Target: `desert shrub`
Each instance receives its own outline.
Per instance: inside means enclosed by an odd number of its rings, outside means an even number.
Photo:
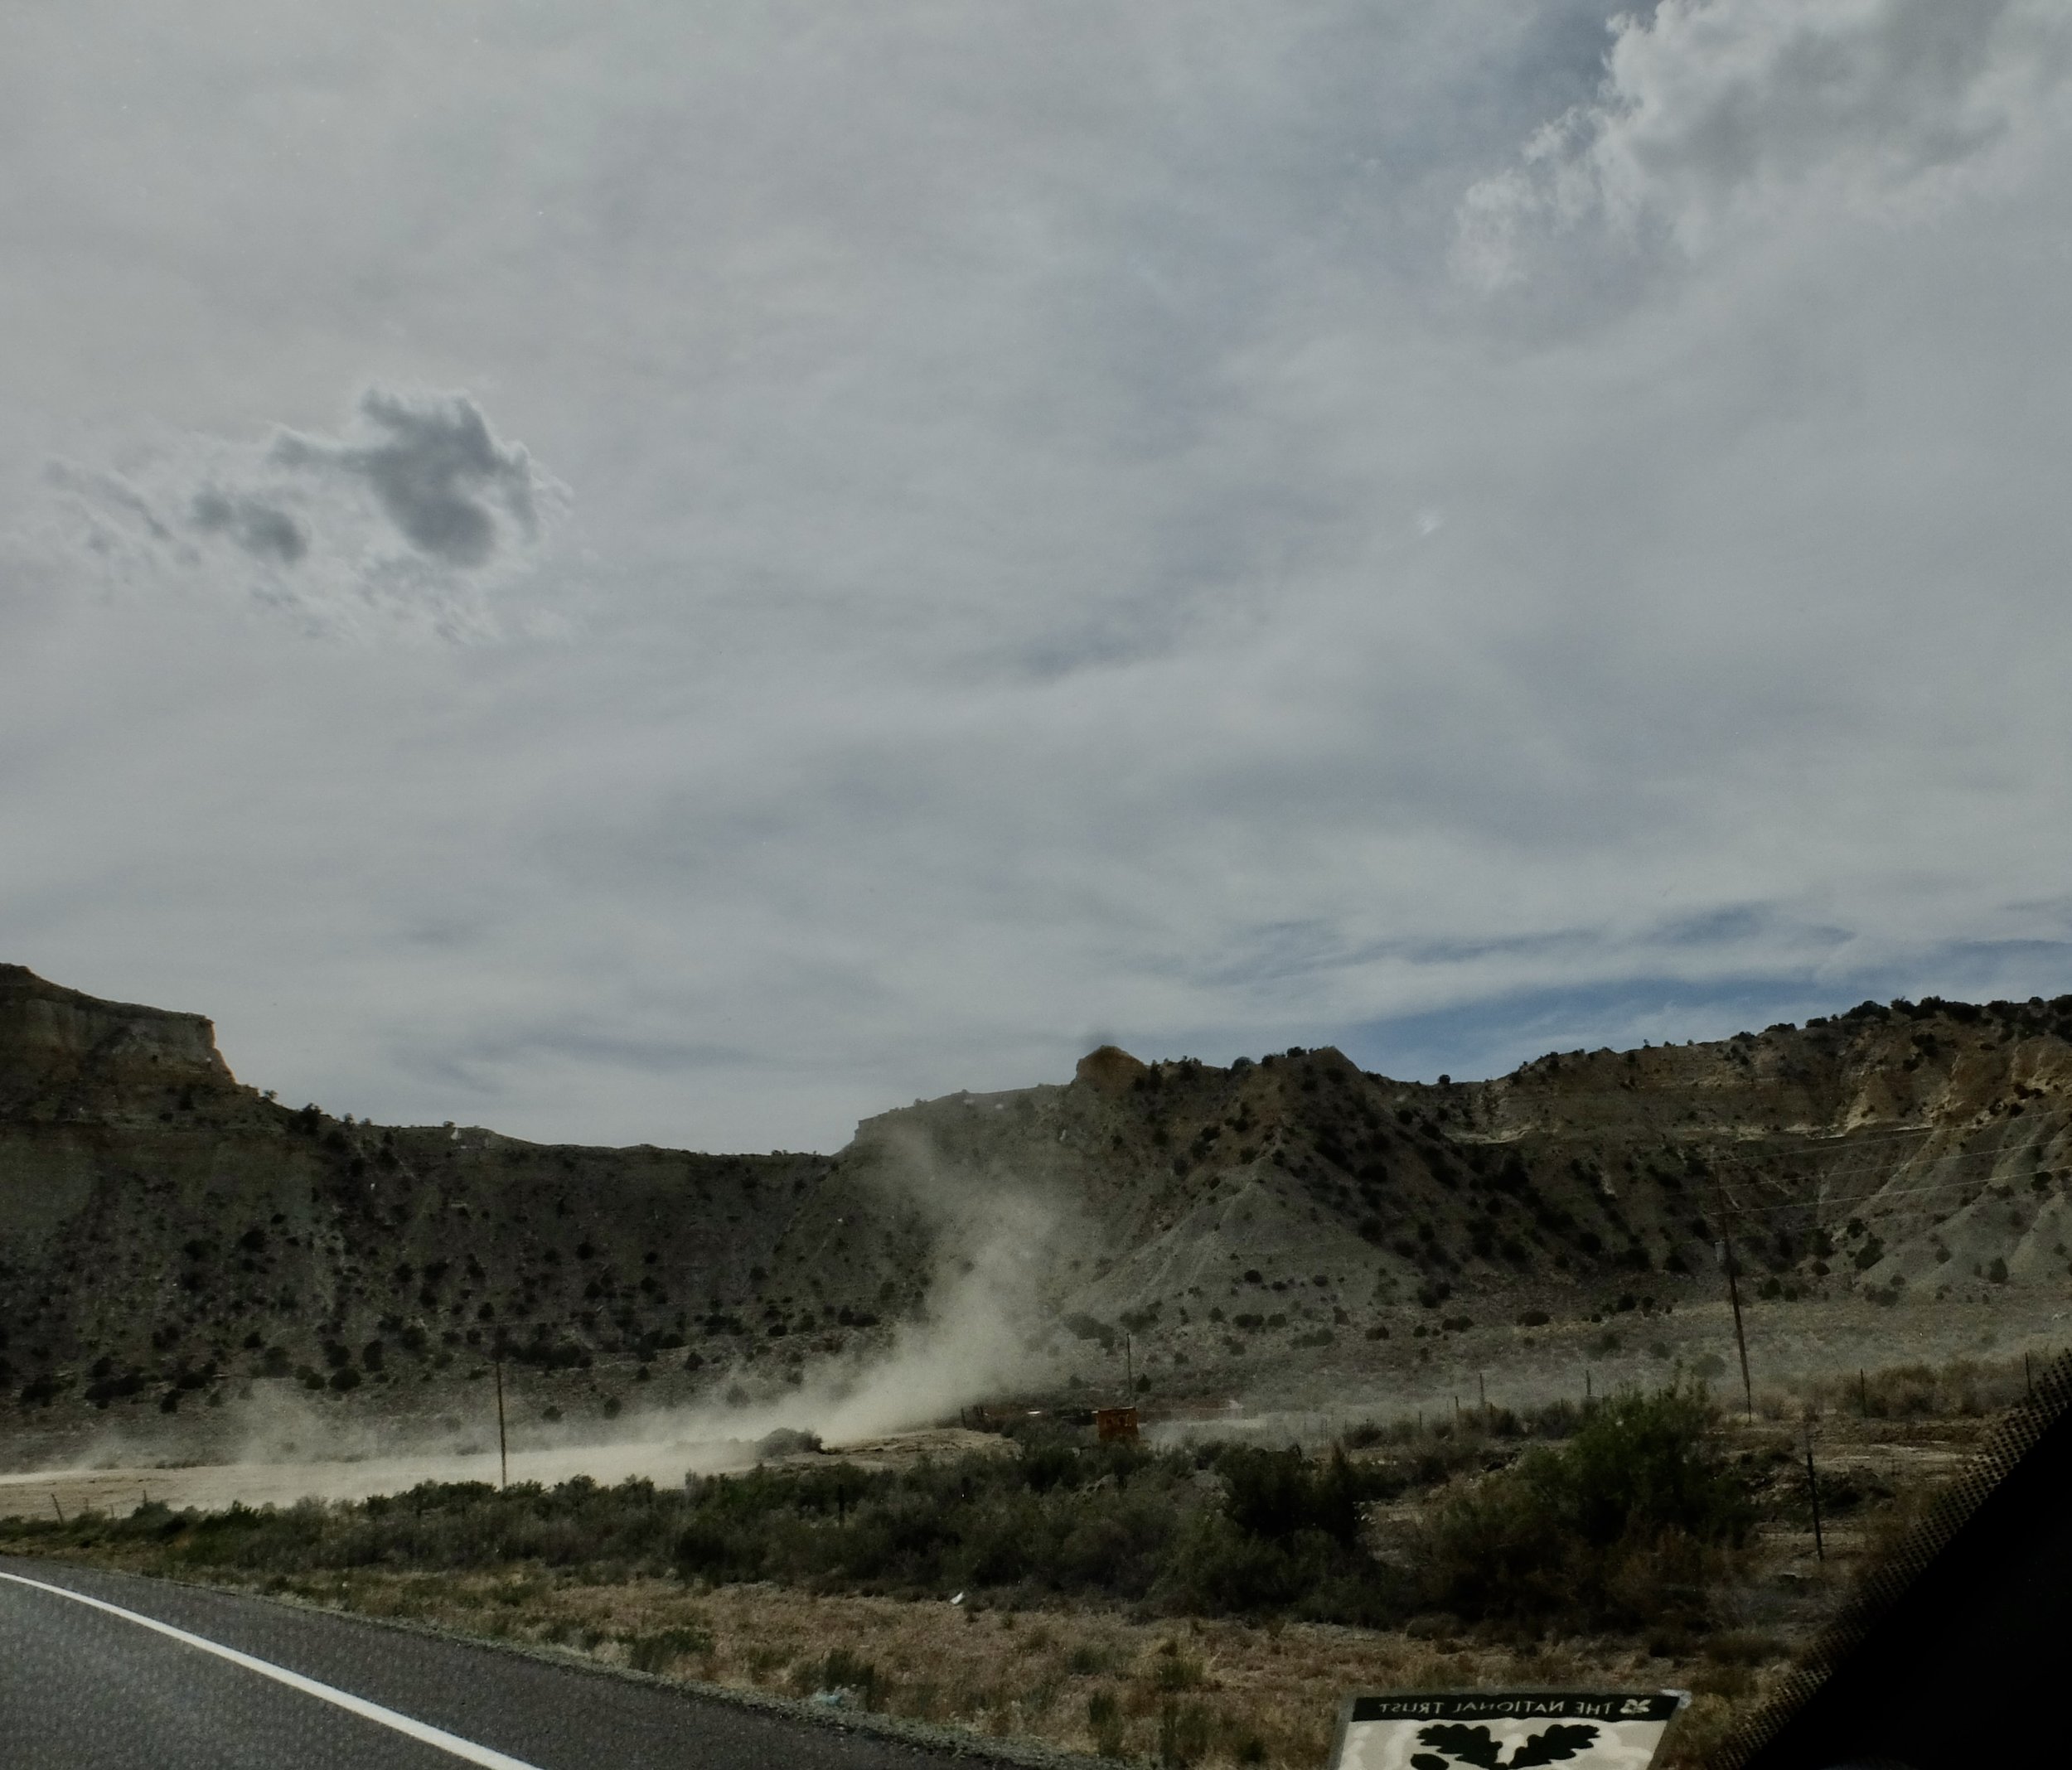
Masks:
[[[1256,1536],[1240,1530],[1226,1517],[1211,1514],[1196,1519],[1169,1557],[1150,1599],[1151,1608],[1169,1613],[1230,1614],[1268,1618],[1279,1615],[1372,1627],[1397,1623],[1407,1614],[1414,1593],[1402,1574],[1356,1547],[1349,1549],[1321,1531],[1307,1529],[1279,1539]]]
[[[177,1512],[154,1505],[123,1519],[94,1519],[95,1542],[148,1550],[158,1570],[220,1569],[270,1578],[370,1567],[447,1571],[525,1569],[604,1579],[670,1574],[708,1584],[768,1581],[806,1590],[943,1597],[964,1589],[1015,1602],[1121,1604],[1154,1613],[1287,1616],[1368,1625],[1401,1622],[1419,1593],[1409,1574],[1377,1561],[1361,1545],[1363,1506],[1405,1489],[1429,1451],[1439,1480],[1463,1466],[1435,1439],[1382,1464],[1231,1446],[1184,1453],[1031,1434],[1014,1452],[868,1471],[830,1458],[659,1487],[641,1479],[606,1487],[581,1477],[557,1485],[427,1482],[406,1492],[358,1502]],[[693,1641],[634,1637],[627,1644],[632,1663],[656,1669],[698,1647]],[[0,1540],[31,1535],[61,1548],[71,1526],[26,1521],[0,1526]],[[1479,1458],[1489,1440],[1462,1433],[1459,1454]]]
[[[1594,1544],[1609,1543],[1634,1527],[1681,1529],[1704,1540],[1740,1540],[1753,1519],[1745,1493],[1716,1454],[1712,1437],[1717,1412],[1703,1389],[1677,1384],[1650,1394],[1629,1389],[1607,1399],[1576,1434],[1562,1453],[1549,1457],[1545,1483],[1564,1504],[1581,1535]]]
[[[1034,1439],[1023,1443],[1019,1450],[1019,1467],[1024,1480],[1031,1490],[1041,1494],[1072,1480],[1079,1469],[1077,1450],[1071,1443],[1053,1437]]]
[[[1021,1592],[1141,1598],[1153,1589],[1186,1516],[1203,1504],[1185,1459],[1122,1444],[1087,1448],[1038,1440],[1014,1458],[976,1457],[891,1473],[841,1468],[799,1473],[767,1471],[690,1482],[672,1560],[685,1575],[714,1579],[767,1579],[821,1589],[941,1594],[964,1588],[1008,1588]]]
[[[1161,1766],[1183,1767],[1195,1764],[1209,1753],[1214,1729],[1213,1714],[1200,1704],[1169,1701],[1163,1705],[1159,1714],[1159,1762]]]
[[[1305,1531],[1316,1531],[1348,1546],[1358,1537],[1361,1504],[1397,1491],[1400,1485],[1371,1467],[1353,1465],[1339,1448],[1319,1464],[1293,1447],[1281,1452],[1240,1447],[1225,1453],[1216,1464],[1226,1487],[1225,1511],[1231,1521],[1248,1535],[1279,1540]]]
[[[1126,1752],[1126,1729],[1116,1693],[1106,1690],[1095,1692],[1087,1701],[1087,1720],[1097,1753],[1104,1758],[1121,1758]]]
[[[104,1409],[111,1400],[128,1397],[139,1393],[145,1386],[145,1379],[140,1371],[132,1369],[124,1371],[119,1375],[99,1374],[83,1391],[85,1398],[98,1409]]]
[[[384,1566],[453,1571],[527,1566],[609,1578],[668,1573],[714,1584],[765,1580],[815,1590],[945,1596],[961,1589],[1230,1613],[1285,1611],[1350,1622],[1381,1617],[1396,1600],[1380,1567],[1358,1546],[1360,1504],[1371,1489],[1397,1481],[1337,1458],[1314,1464],[1295,1452],[1229,1452],[1231,1497],[1197,1478],[1193,1457],[1122,1444],[1098,1446],[1035,1439],[1013,1457],[984,1456],[873,1472],[837,1463],[693,1480],[668,1490],[637,1479],[608,1487],[581,1477],[560,1484],[426,1483],[399,1496],[209,1513],[152,1508],[97,1526],[105,1538],[151,1543],[170,1567],[220,1567],[268,1574]],[[642,1658],[678,1648],[657,1642],[638,1648]]]
[[[1580,1623],[1648,1622],[1702,1607],[1702,1592],[1720,1576],[1727,1554],[1745,1539],[1754,1515],[1745,1492],[1714,1449],[1715,1410],[1703,1390],[1677,1385],[1653,1394],[1626,1390],[1599,1405],[1565,1446],[1528,1450],[1514,1466],[1472,1485],[1443,1504],[1421,1537],[1417,1560],[1421,1595],[1426,1603],[1467,1618],[1565,1618]]]
[[[1118,1336],[1113,1327],[1087,1314],[1073,1313],[1061,1318],[1061,1325],[1079,1339],[1096,1341],[1105,1352],[1113,1351]]]
[[[780,1427],[764,1436],[754,1447],[759,1460],[819,1453],[823,1448],[819,1436],[812,1432]]]
[[[657,1674],[666,1671],[681,1658],[709,1655],[714,1646],[712,1636],[701,1627],[680,1626],[648,1632],[633,1637],[628,1641],[627,1663],[633,1670]]]
[[[1916,1362],[1871,1371],[1865,1376],[1818,1386],[1815,1392],[1823,1402],[1840,1410],[1883,1419],[1955,1415],[1972,1418],[2018,1402],[2026,1393],[2031,1375],[2020,1358],[1991,1365],[1961,1358],[1939,1367]]]
[[[1407,1593],[1400,1577],[1378,1563],[1361,1547],[1362,1508],[1370,1500],[1402,1492],[1405,1479],[1395,1470],[1350,1463],[1339,1448],[1319,1463],[1292,1448],[1280,1452],[1242,1446],[1226,1449],[1213,1459],[1225,1490],[1221,1506],[1197,1513],[1166,1556],[1150,1594],[1154,1607],[1171,1612],[1262,1615],[1285,1613],[1320,1619],[1372,1624],[1400,1618]]]
[[[48,1405],[70,1386],[68,1378],[44,1372],[31,1379],[21,1389],[19,1398],[21,1405],[25,1407]]]

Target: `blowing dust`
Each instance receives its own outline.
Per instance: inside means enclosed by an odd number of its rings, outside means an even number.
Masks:
[[[660,1482],[745,1468],[807,1434],[830,1448],[853,1448],[953,1419],[963,1407],[1054,1377],[1043,1281],[1064,1218],[1054,1204],[1029,1192],[971,1187],[915,1139],[880,1179],[922,1208],[932,1228],[935,1270],[920,1311],[874,1347],[830,1355],[799,1366],[775,1393],[753,1394],[738,1381],[690,1405],[630,1406],[611,1421],[543,1419],[520,1371],[509,1369],[501,1448],[491,1381],[456,1381],[444,1386],[458,1407],[433,1420],[358,1419],[279,1383],[255,1384],[251,1398],[226,1404],[223,1424],[238,1448],[201,1462],[167,1456],[164,1437],[118,1429],[103,1434],[65,1466],[0,1474],[0,1515],[130,1511],[150,1500],[173,1506],[288,1505],[303,1498],[352,1499],[404,1490],[424,1481],[559,1482],[583,1475],[607,1484],[639,1476]]]

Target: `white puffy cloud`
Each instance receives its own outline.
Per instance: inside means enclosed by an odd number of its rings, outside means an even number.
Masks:
[[[1474,183],[1461,201],[1455,262],[1470,279],[1492,288],[1525,278],[1537,253],[1581,229],[1583,251],[1646,251],[1658,240],[1701,254],[1735,226],[1774,222],[1780,210],[1809,204],[1897,215],[1953,201],[1985,185],[2024,152],[2072,72],[2072,14],[2047,0],[1665,0],[1648,16],[1618,15],[1599,91],[1531,133],[1515,166]]]

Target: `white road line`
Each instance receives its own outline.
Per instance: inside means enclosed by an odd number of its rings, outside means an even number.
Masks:
[[[538,1770],[536,1767],[314,1680],[133,1611],[70,1589],[1,1571],[0,1579],[56,1595],[105,1612],[219,1657],[489,1770]]]

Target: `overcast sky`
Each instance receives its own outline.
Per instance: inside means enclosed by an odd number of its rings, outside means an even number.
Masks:
[[[1326,1042],[1392,1075],[1493,1074],[1546,1049],[1714,1036],[1898,994],[2023,997],[2072,990],[2072,12],[2058,0],[1675,0],[1619,21],[1575,0],[523,2],[70,0],[0,8],[0,954],[93,994],[206,1013],[243,1080],[385,1121],[482,1123],[543,1139],[834,1149],[859,1116],[924,1095],[1061,1080],[1093,1042],[1210,1059]]]

